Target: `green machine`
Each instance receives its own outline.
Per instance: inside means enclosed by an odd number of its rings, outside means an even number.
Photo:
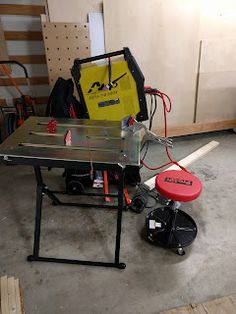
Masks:
[[[131,115],[135,117],[137,121],[144,121],[148,119],[147,105],[144,90],[144,77],[135,59],[127,47],[122,50],[84,59],[75,59],[71,72],[77,88],[81,103],[89,118],[93,120],[107,120],[120,121],[124,118]]]

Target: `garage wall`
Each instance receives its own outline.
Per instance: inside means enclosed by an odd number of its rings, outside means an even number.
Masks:
[[[173,128],[182,126],[182,131],[178,128],[178,134],[188,133],[189,126],[193,126],[202,123],[195,131],[217,129],[215,122],[232,120],[230,124],[226,123],[226,127],[236,124],[235,95],[236,85],[235,60],[236,22],[236,0],[221,1],[217,0],[192,1],[168,0],[151,0],[147,1],[141,0],[122,0],[118,1],[110,0],[104,0],[105,29],[107,50],[113,50],[128,45],[137,59],[146,79],[146,84],[160,88],[170,95],[173,101],[173,111],[169,116],[169,125]],[[158,116],[154,122],[154,129],[162,126]],[[212,123],[211,127],[204,128],[205,123]],[[200,41],[202,41],[202,47],[200,56]],[[220,129],[225,124],[219,124]]]
[[[231,39],[236,37],[236,0],[224,0],[226,1],[218,0],[203,0],[201,7],[200,33],[200,37],[202,40],[217,39]]]
[[[174,105],[173,111],[169,116],[169,125],[173,127],[193,125],[193,122],[202,123],[226,120],[236,119],[235,106],[235,90],[236,66],[234,54],[236,39],[236,5],[235,0],[216,1],[210,0],[201,1],[195,0],[133,0],[103,0],[104,8],[106,44],[107,51],[117,50],[125,46],[129,47],[137,60],[146,78],[146,84],[159,88],[171,96]],[[37,78],[36,85],[32,85],[32,95],[43,98],[50,92],[47,83],[47,71],[45,63],[43,42],[38,39],[29,40],[8,38],[7,47],[11,57],[20,57],[31,56],[25,63],[31,77]],[[58,0],[48,0],[48,7],[50,15],[55,21],[78,22],[78,18],[86,21],[88,12],[102,10],[102,0],[69,0],[58,5]],[[33,32],[41,32],[40,20],[38,16],[9,15],[5,14],[1,15],[5,32]],[[5,98],[9,99],[17,95],[13,88],[8,87],[0,87],[0,101]],[[2,3],[44,5],[44,0],[7,0]],[[196,102],[196,92],[199,56],[199,45],[201,39],[202,44],[197,103]],[[162,112],[160,107],[159,114],[154,122],[154,129],[162,125]],[[13,66],[13,74],[20,78],[23,72]],[[21,86],[24,92],[29,93],[28,86]]]
[[[196,122],[205,122],[235,119],[236,117],[236,45],[236,4],[235,0],[219,1],[211,1],[207,0],[202,6],[199,35],[202,40],[201,64],[200,68],[198,96]]]
[[[74,0],[60,1],[60,5],[58,0],[47,0],[47,6],[49,18],[50,22],[58,22],[77,23],[81,23],[83,24],[88,22],[88,13],[91,12],[102,12],[102,0]]]

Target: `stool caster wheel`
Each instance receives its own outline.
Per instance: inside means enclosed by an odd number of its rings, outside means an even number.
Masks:
[[[176,250],[176,254],[177,254],[181,256],[185,255],[185,252],[183,248],[181,247]]]

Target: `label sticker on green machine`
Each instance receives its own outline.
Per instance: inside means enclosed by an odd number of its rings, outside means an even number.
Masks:
[[[90,66],[85,67],[81,69],[81,76],[80,83],[90,119],[99,120],[110,120],[119,121],[129,115],[135,116],[140,110],[140,108],[137,90],[136,83],[129,69],[126,61],[119,61],[111,63],[111,72],[110,83],[109,80],[109,65],[99,65],[93,64]]]

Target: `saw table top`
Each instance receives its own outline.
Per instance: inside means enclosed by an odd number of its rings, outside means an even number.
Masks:
[[[137,165],[140,163],[140,132],[134,133],[128,130],[121,130],[121,126],[120,122],[114,121],[106,121],[67,119],[56,119],[57,125],[55,133],[48,133],[47,126],[51,118],[47,117],[30,117],[12,134],[0,145],[0,159],[6,161],[13,160],[14,163],[32,164],[32,160],[36,163],[43,160],[58,161],[61,166],[63,166],[62,162],[76,162],[102,164]],[[65,135],[69,129],[71,132],[71,145],[67,146],[64,142]]]

